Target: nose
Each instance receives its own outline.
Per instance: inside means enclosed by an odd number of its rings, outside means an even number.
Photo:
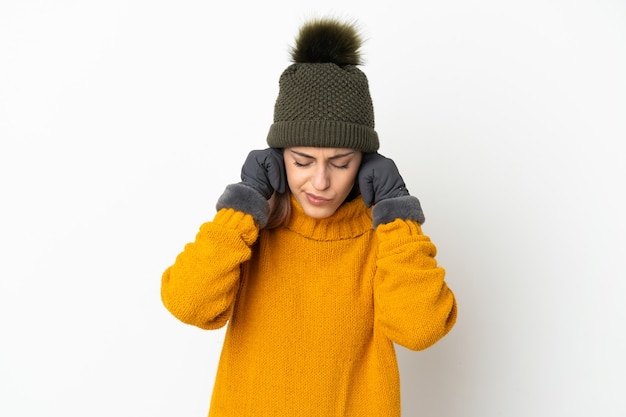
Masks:
[[[319,164],[315,169],[311,178],[311,182],[314,188],[318,190],[323,190],[327,189],[330,185],[330,179],[329,174],[327,168],[324,164]]]

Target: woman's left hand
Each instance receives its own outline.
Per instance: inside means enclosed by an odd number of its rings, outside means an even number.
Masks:
[[[409,193],[394,161],[376,152],[372,153],[364,153],[357,179],[362,197],[367,207],[369,207],[383,200],[396,197],[408,196]]]

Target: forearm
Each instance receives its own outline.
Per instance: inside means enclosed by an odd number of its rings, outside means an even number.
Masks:
[[[375,303],[377,322],[392,341],[414,350],[420,350],[431,346],[448,333],[455,324],[457,309],[454,295],[445,282],[445,270],[435,261],[436,249],[428,237],[422,234],[420,225],[413,221],[396,220],[392,222],[379,225],[376,232],[379,239],[379,251],[375,287]]]
[[[165,307],[176,317],[183,322],[206,329],[219,328],[227,322],[238,290],[241,265],[251,257],[251,247],[258,237],[258,227],[251,215],[231,209],[223,209],[218,212],[213,221],[202,225],[194,242],[187,244],[182,252],[177,257],[174,264],[165,270],[162,277],[161,296]]]

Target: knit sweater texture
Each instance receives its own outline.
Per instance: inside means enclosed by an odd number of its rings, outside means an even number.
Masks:
[[[360,198],[343,204],[329,219],[315,219],[307,216],[292,197],[292,215],[287,227],[261,231],[250,215],[230,209],[221,209],[211,222],[202,224],[194,242],[188,244],[162,276],[162,303],[180,321],[206,329],[216,329],[228,324],[211,401],[209,417],[400,417],[400,385],[394,342],[415,351],[427,348],[447,334],[455,323],[457,311],[455,297],[444,281],[445,270],[435,262],[436,248],[416,222],[397,219],[373,229],[371,212]]]

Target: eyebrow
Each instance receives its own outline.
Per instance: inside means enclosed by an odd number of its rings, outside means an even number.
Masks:
[[[328,158],[329,160],[333,160],[352,155],[356,152],[354,151],[350,151],[348,152],[334,155]],[[315,159],[316,158],[312,156],[305,153],[293,150],[290,150],[291,153],[298,155],[302,157],[311,159]]]

